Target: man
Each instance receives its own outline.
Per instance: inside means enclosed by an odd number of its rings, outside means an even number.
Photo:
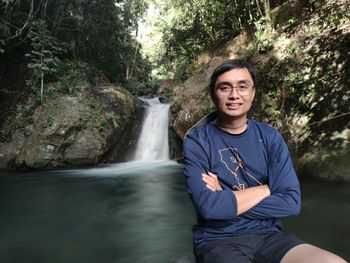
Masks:
[[[345,261],[336,255],[306,243],[293,235],[281,232],[281,218],[298,214],[300,210],[300,188],[287,147],[282,137],[273,127],[246,118],[251,106],[255,95],[256,71],[250,63],[240,60],[230,60],[225,62],[212,73],[210,84],[210,93],[218,112],[209,115],[188,132],[184,141],[184,172],[186,179],[188,191],[198,214],[198,224],[193,227],[194,250],[197,262],[213,263],[218,262],[222,263],[251,262],[259,263],[278,262],[287,263],[300,262],[321,262],[344,263]]]

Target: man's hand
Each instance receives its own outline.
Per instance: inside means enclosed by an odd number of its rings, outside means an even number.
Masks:
[[[202,179],[204,183],[205,183],[207,188],[214,192],[215,191],[221,191],[222,189],[221,185],[219,183],[218,177],[214,174],[210,172],[207,173],[209,174],[202,174]]]
[[[237,191],[232,191],[237,201],[237,216],[247,211],[256,205],[262,200],[267,197],[271,195],[268,185],[260,185]],[[207,174],[202,174],[202,179],[208,189],[209,188],[212,192],[218,191],[222,191],[223,190],[216,175],[210,172]]]

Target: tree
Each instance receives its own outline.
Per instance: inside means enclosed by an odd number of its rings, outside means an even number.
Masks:
[[[0,59],[10,60],[16,53],[16,57],[22,58],[22,63],[26,63],[33,74],[27,83],[31,87],[40,87],[40,93],[44,93],[44,83],[59,78],[59,73],[65,68],[59,66],[71,60],[80,60],[102,71],[110,80],[123,84],[130,80],[137,81],[142,81],[146,72],[150,72],[147,59],[140,54],[141,46],[136,40],[138,23],[142,18],[147,8],[147,2],[143,0],[99,0],[59,0],[55,1],[41,0],[2,0],[0,12],[0,50],[3,54]]]
[[[253,13],[256,11],[255,1],[231,0],[215,1],[217,0],[193,0],[189,1],[181,0],[169,0],[161,3],[161,13],[158,25],[163,36],[163,51],[161,58],[158,62],[165,67],[166,71],[178,72],[177,76],[188,77],[184,73],[189,70],[195,58],[204,51],[214,47],[219,43],[236,35],[247,25],[253,22],[254,18],[258,16]],[[161,0],[153,0],[157,5]]]
[[[59,56],[63,51],[58,42],[55,38],[51,36],[47,28],[45,21],[41,20],[36,20],[32,25],[28,36],[31,42],[32,49],[26,55],[30,60],[28,67],[33,70],[31,77],[26,83],[33,89],[35,94],[37,94],[37,88],[40,84],[40,102],[43,103],[44,81],[44,77],[48,75],[56,73],[58,69],[60,61]]]
[[[214,0],[169,0],[165,1],[159,0],[149,0],[151,4],[159,7],[160,11],[158,21],[154,22],[157,31],[161,32],[162,36],[162,45],[159,49],[160,52],[152,52],[160,58],[157,61],[159,67],[163,67],[165,72],[172,72],[176,78],[185,79],[190,75],[195,60],[201,53],[215,48],[220,44],[235,36],[249,25],[254,26],[256,22],[263,18],[264,23],[272,24],[270,12],[271,8],[286,1],[278,0],[224,0],[220,1]]]

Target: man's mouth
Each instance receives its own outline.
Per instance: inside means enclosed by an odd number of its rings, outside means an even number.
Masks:
[[[226,103],[227,108],[230,110],[234,110],[239,108],[242,104],[243,103]]]

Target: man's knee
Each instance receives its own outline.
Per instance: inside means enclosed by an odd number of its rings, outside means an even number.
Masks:
[[[301,244],[289,250],[284,256],[281,261],[281,263],[304,263],[302,262],[309,263],[347,263],[347,261],[336,255],[331,252],[322,249],[312,245],[306,244]]]

